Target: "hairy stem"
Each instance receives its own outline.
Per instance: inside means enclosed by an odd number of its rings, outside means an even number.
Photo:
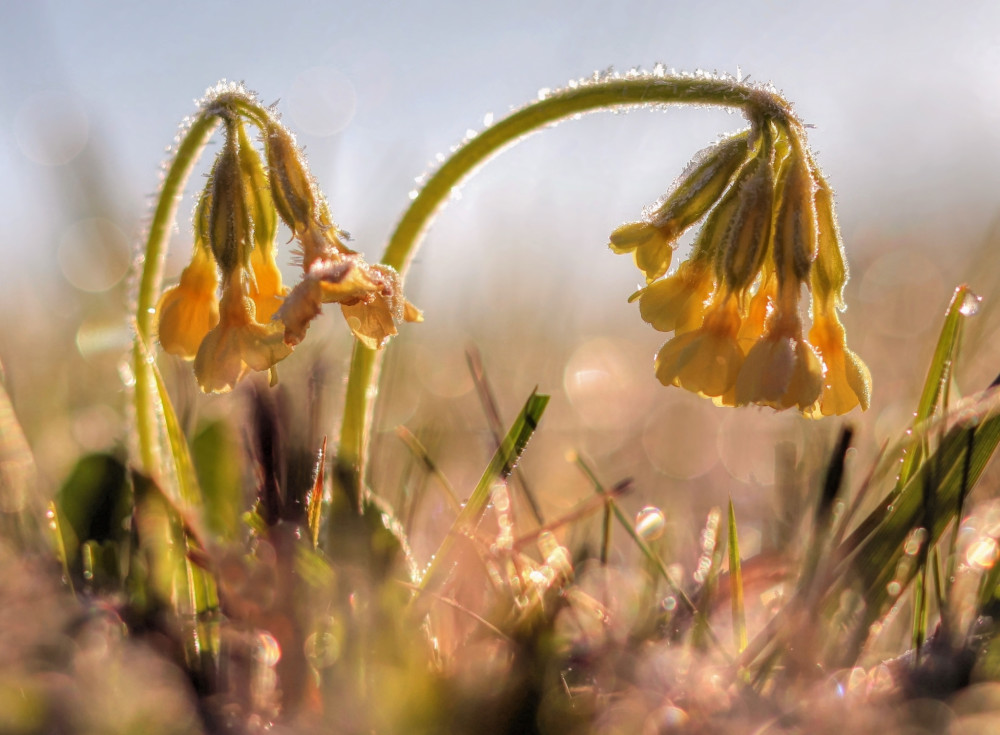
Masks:
[[[584,112],[640,105],[691,104],[742,108],[754,124],[768,118],[776,118],[786,122],[794,119],[787,102],[774,93],[730,79],[699,77],[639,75],[586,82],[558,91],[528,105],[481,132],[456,151],[428,180],[399,221],[381,261],[396,268],[403,277],[429,225],[452,191],[484,161],[510,144],[539,129],[558,121]],[[338,474],[353,502],[360,502],[363,495],[367,444],[382,355],[355,342],[349,376],[337,463]]]
[[[132,364],[134,376],[134,404],[137,440],[141,465],[146,474],[155,475],[158,467],[157,417],[156,410],[158,398],[150,363],[152,356],[153,321],[156,304],[161,292],[164,258],[185,186],[196,162],[221,119],[238,114],[243,115],[259,126],[263,126],[271,115],[243,90],[225,90],[207,98],[183,135],[163,180],[147,235],[138,282],[135,319],[136,338],[132,353]]]
[[[161,290],[165,254],[185,185],[200,154],[219,122],[215,112],[203,111],[194,120],[183,137],[163,181],[146,240],[138,286],[135,321],[136,339],[132,354],[133,369],[135,382],[134,389],[135,415],[139,453],[143,469],[147,474],[153,474],[157,465],[157,423],[155,407],[156,395],[153,376],[149,361],[155,306]]]

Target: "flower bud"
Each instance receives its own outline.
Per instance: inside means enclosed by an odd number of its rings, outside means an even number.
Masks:
[[[317,211],[320,207],[311,176],[291,133],[279,125],[272,125],[266,129],[266,151],[271,190],[275,206],[280,216],[294,233],[298,234],[306,231],[315,219]]]
[[[748,159],[751,152],[749,145],[750,130],[747,130],[726,139],[700,152],[680,177],[676,186],[649,217],[649,222],[661,230],[668,239],[674,239],[699,220],[716,204],[736,174]]]
[[[247,203],[246,188],[239,161],[238,141],[229,129],[224,147],[217,158],[210,176],[211,197],[209,211],[208,243],[226,279],[236,268],[248,263],[253,241],[253,225]]]
[[[773,259],[779,283],[800,283],[809,279],[813,262],[816,258],[818,239],[816,208],[814,203],[815,183],[801,144],[793,137],[790,153],[783,167],[785,169],[777,203],[774,228]]]
[[[273,249],[277,223],[277,217],[268,179],[262,160],[249,138],[244,125],[239,123],[237,127],[238,133],[238,151],[240,171],[244,181],[249,212],[253,223],[253,241],[255,249],[259,249],[269,251]]]
[[[720,280],[734,293],[743,292],[751,286],[759,273],[770,243],[774,194],[774,173],[772,163],[773,149],[768,149],[767,153],[763,151],[748,168],[747,176],[742,175],[734,188],[738,200],[728,227],[724,235],[718,256],[721,260],[722,271]]]
[[[816,261],[813,265],[811,283],[814,297],[817,303],[832,308],[844,309],[843,289],[848,279],[848,271],[842,242],[834,211],[832,191],[814,164],[812,170],[816,186],[814,205],[819,229]]]

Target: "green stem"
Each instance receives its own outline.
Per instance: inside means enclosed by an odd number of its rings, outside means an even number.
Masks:
[[[509,144],[547,125],[585,112],[640,105],[689,104],[740,107],[755,124],[769,117],[786,121],[794,119],[787,102],[774,93],[729,79],[642,75],[585,82],[553,93],[528,105],[478,134],[459,149],[431,176],[404,214],[392,235],[381,261],[404,275],[431,221],[453,190],[483,162]],[[337,462],[338,473],[353,504],[363,497],[367,444],[382,355],[356,342],[350,368]]]
[[[205,100],[199,112],[183,135],[162,184],[147,236],[137,293],[135,321],[136,339],[132,353],[135,417],[139,453],[142,469],[152,476],[158,467],[157,417],[156,408],[158,398],[150,363],[153,353],[151,345],[155,309],[161,290],[165,254],[183,192],[195,164],[221,119],[239,114],[245,116],[262,129],[272,115],[243,90],[229,89],[220,91]]]
[[[135,414],[140,459],[145,472],[152,474],[157,466],[157,442],[156,393],[148,356],[152,354],[149,348],[152,336],[155,307],[161,288],[165,254],[185,185],[200,154],[219,122],[216,111],[204,110],[196,117],[184,135],[164,179],[148,232],[137,296],[135,322],[136,342],[133,348],[132,359],[135,383],[134,388]]]

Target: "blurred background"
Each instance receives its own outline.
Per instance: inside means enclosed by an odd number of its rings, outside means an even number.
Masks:
[[[221,79],[241,80],[278,108],[307,151],[312,169],[354,247],[376,261],[419,176],[465,135],[549,89],[612,67],[703,69],[775,84],[810,126],[811,145],[835,190],[852,270],[845,320],[851,345],[871,366],[876,394],[870,412],[849,417],[860,428],[859,451],[865,456],[903,427],[916,402],[942,315],[956,285],[966,280],[984,299],[958,377],[968,392],[985,387],[1000,363],[993,325],[1000,272],[993,257],[1000,188],[1000,5],[990,0],[811,4],[756,0],[713,2],[323,2],[81,2],[35,0],[0,4],[0,306],[0,355],[11,394],[47,483],[58,483],[78,454],[124,443],[124,392],[118,373],[127,345],[127,273],[155,193],[167,147],[205,89]],[[592,490],[566,456],[578,450],[607,482],[636,477],[636,507],[648,502],[700,516],[733,494],[741,511],[765,511],[774,498],[775,448],[799,459],[826,445],[836,426],[758,410],[727,411],[655,381],[651,359],[665,338],[646,327],[626,298],[640,284],[632,262],[607,250],[606,235],[662,195],[696,151],[744,124],[738,116],[713,110],[675,108],[588,116],[534,136],[492,161],[461,189],[435,224],[408,277],[407,296],[425,310],[426,323],[407,327],[389,353],[375,439],[378,456],[399,458],[373,467],[376,490],[403,486],[413,467],[393,428],[404,423],[420,437],[464,496],[490,455],[488,428],[465,361],[470,344],[478,348],[505,421],[510,421],[534,385],[554,398],[524,465],[550,517]],[[350,341],[341,319],[331,312],[281,369],[284,386],[324,385],[321,422],[335,438]],[[187,365],[163,360],[187,420],[227,410],[233,398],[196,396]],[[176,276],[189,255],[193,179],[168,261],[168,277]]]

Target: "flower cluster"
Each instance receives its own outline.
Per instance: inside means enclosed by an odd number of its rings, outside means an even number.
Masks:
[[[631,253],[648,283],[629,300],[638,300],[641,317],[659,331],[675,333],[655,357],[657,379],[708,397],[720,405],[765,405],[780,410],[794,407],[810,417],[843,414],[858,405],[867,410],[870,397],[870,374],[864,363],[846,345],[845,330],[837,315],[844,307],[842,293],[848,274],[830,190],[805,144],[802,126],[787,117],[757,120],[750,129],[725,139],[700,154],[679,179],[673,190],[639,222],[626,224],[612,232],[610,246],[616,253]],[[671,275],[667,275],[678,238],[691,226],[704,219],[689,256]],[[806,336],[800,302],[803,292],[810,303],[811,327]]]
[[[273,118],[251,120],[262,129],[266,163],[252,144],[239,113],[229,110],[222,113],[226,135],[196,209],[193,255],[178,284],[164,292],[157,307],[158,338],[165,351],[194,361],[195,376],[205,392],[226,392],[251,371],[272,370],[304,337],[309,324],[320,312],[322,303],[338,302],[353,333],[366,347],[379,348],[394,334],[400,321],[421,321],[421,313],[403,297],[399,275],[388,266],[368,264],[361,255],[347,248],[290,132]],[[304,277],[291,291],[284,284],[274,256],[278,217],[289,227],[298,245]]]

